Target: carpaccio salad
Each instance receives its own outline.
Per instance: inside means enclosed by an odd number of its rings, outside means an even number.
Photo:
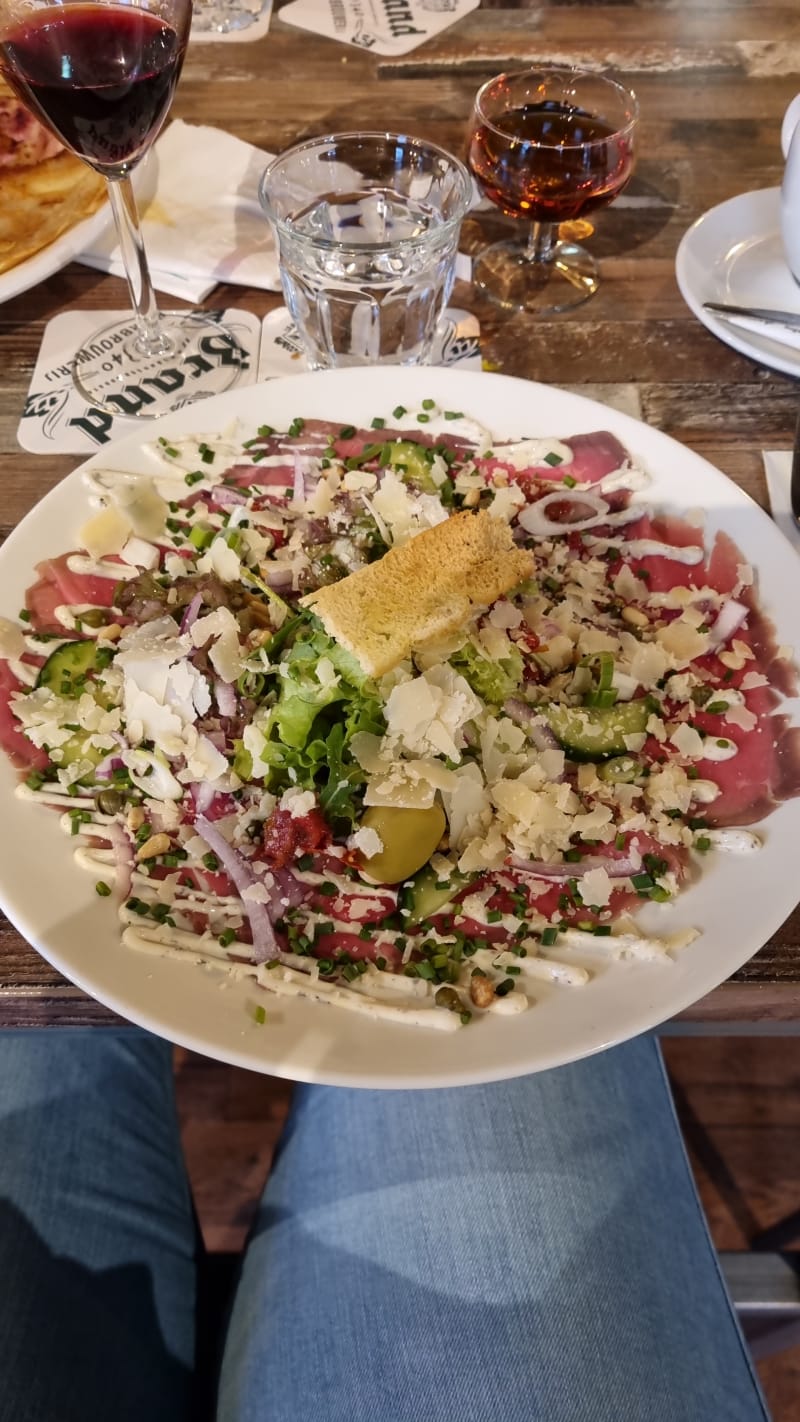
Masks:
[[[574,989],[587,981],[586,948],[612,959],[667,957],[696,935],[645,936],[630,916],[644,903],[668,904],[713,852],[758,850],[750,825],[797,788],[793,733],[775,707],[792,688],[791,650],[777,646],[755,600],[752,569],[724,534],[705,552],[701,523],[668,517],[647,506],[647,475],[610,432],[509,442],[426,400],[417,412],[398,408],[366,429],[296,417],[286,429],[156,441],[148,447],[151,478],[95,467],[84,474],[95,511],[78,535],[80,547],[41,564],[19,619],[0,628],[0,742],[24,774],[17,794],[56,809],[98,896],[117,896],[124,945],[250,975],[267,994],[302,995],[394,1021],[453,1031],[485,1015],[525,1010],[543,979]],[[444,533],[480,529],[495,541],[490,582],[474,553],[442,552]],[[467,589],[434,625],[429,614],[447,575]],[[406,643],[393,651],[378,623],[402,616]],[[429,576],[410,576],[407,553],[415,539]],[[361,615],[347,602],[361,589]]]

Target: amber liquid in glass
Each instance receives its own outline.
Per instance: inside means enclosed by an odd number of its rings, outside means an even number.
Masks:
[[[633,169],[633,146],[630,137],[583,110],[553,100],[511,108],[493,117],[492,125],[477,122],[471,136],[468,159],[471,170],[486,196],[507,215],[532,221],[557,223],[575,219],[613,200],[625,186]]]

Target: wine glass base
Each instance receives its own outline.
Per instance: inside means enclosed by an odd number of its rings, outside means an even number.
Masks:
[[[207,313],[201,312],[169,312],[160,314],[159,350],[143,349],[134,316],[118,319],[96,331],[74,358],[72,373],[76,389],[92,406],[116,416],[151,419],[232,388],[249,368],[249,357],[230,330]]]
[[[599,271],[597,263],[590,253],[578,244],[558,241],[554,246],[551,259],[546,262],[531,260],[518,241],[508,241],[491,245],[473,261],[472,280],[477,289],[497,305],[506,310],[523,311],[541,315],[568,311],[593,295],[599,283]]]

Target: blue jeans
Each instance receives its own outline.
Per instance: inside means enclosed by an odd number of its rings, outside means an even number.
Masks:
[[[644,1037],[581,1063],[503,1084],[432,1092],[381,1093],[300,1086],[257,1217],[233,1307],[219,1383],[217,1422],[755,1422],[768,1416],[721,1280],[691,1180],[655,1041]],[[195,1226],[175,1118],[170,1047],[140,1032],[0,1032],[0,1422],[190,1422],[195,1338]]]

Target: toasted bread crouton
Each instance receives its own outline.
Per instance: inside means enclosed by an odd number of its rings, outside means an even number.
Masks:
[[[461,512],[386,553],[384,557],[337,582],[310,593],[300,601],[319,617],[329,635],[355,656],[368,676],[382,676],[417,649],[459,631],[480,611],[532,575],[534,555],[515,547],[508,524],[485,511],[475,514]]]

